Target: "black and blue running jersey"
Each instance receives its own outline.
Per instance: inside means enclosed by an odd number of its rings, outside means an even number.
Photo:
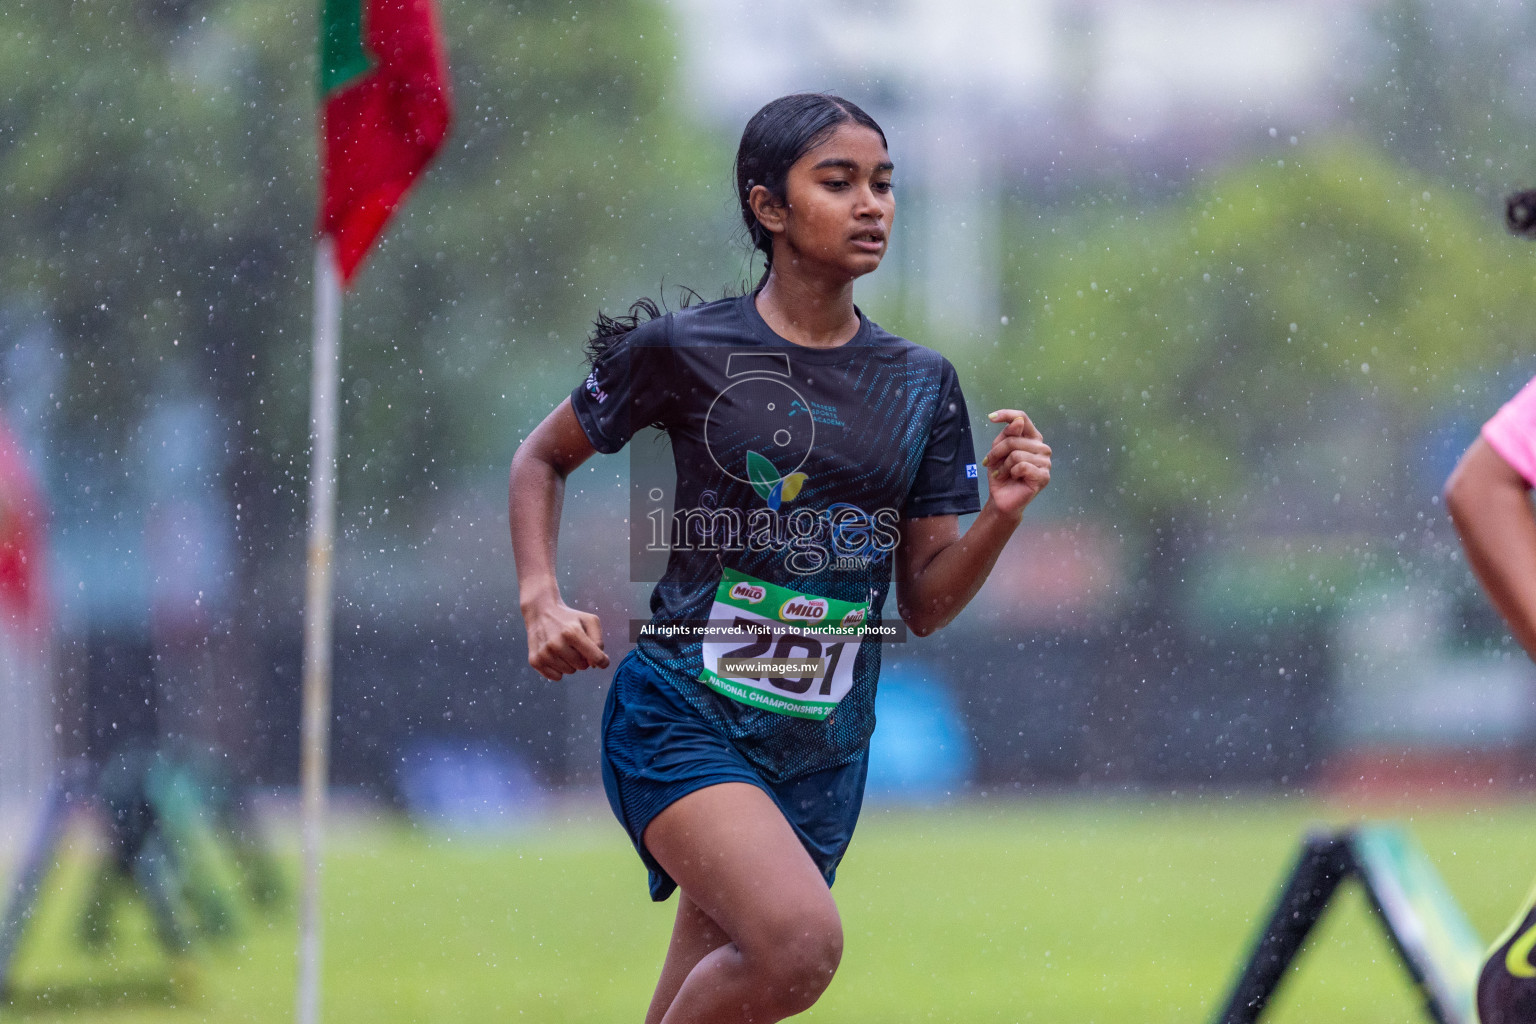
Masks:
[[[647,426],[659,427],[669,440],[676,485],[637,495],[638,507],[657,506],[631,519],[632,542],[665,552],[665,568],[651,596],[652,621],[640,632],[637,649],[701,716],[722,730],[769,780],[779,781],[848,763],[859,755],[873,730],[883,611],[902,520],[980,511],[977,469],[967,411],[955,371],[942,355],[880,329],[860,312],[858,333],[844,345],[824,350],[797,345],[771,331],[749,295],[698,305],[645,322],[604,351],[570,399],[578,421],[598,452],[615,453]],[[742,682],[722,669],[721,655],[738,654],[820,658],[825,677]],[[826,632],[810,633],[753,642],[752,623],[812,624]],[[707,627],[723,619],[748,632],[746,646],[711,646]]]

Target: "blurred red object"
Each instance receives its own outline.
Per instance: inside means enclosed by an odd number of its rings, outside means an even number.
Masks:
[[[0,415],[0,623],[15,629],[34,630],[46,627],[49,609],[45,568],[44,525],[46,514],[40,489],[26,458],[4,418]]]

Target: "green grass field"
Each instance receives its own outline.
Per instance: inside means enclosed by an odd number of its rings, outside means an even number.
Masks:
[[[1320,804],[1213,797],[1196,800],[1062,800],[975,804],[925,811],[868,808],[835,890],[845,919],[846,957],[830,991],[805,1019],[854,1024],[936,1021],[1188,1024],[1211,1019],[1309,824],[1348,824],[1356,815]],[[325,1018],[330,1021],[591,1024],[640,1020],[670,925],[671,907],[648,902],[642,870],[605,808],[593,804],[498,841],[442,836],[390,820],[335,829],[326,864]],[[249,919],[241,936],[172,967],[147,938],[144,921],[128,913],[112,953],[90,957],[73,942],[82,879],[78,859],[60,869],[16,971],[18,995],[0,1017],[43,1022],[279,1022],[292,1020],[294,914]],[[1410,986],[1356,887],[1344,891],[1267,1019],[1308,1024],[1421,1020]],[[1536,806],[1408,808],[1378,815],[1410,826],[1485,939],[1502,928],[1535,874]],[[293,871],[292,843],[278,841]]]

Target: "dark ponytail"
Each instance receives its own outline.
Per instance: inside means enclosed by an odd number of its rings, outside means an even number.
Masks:
[[[662,287],[662,302],[644,296],[633,303],[625,314],[613,316],[600,311],[592,323],[592,330],[585,343],[584,350],[589,366],[594,366],[605,353],[637,327],[668,312]],[[694,290],[684,285],[677,289],[678,309],[684,309],[704,299]]]
[[[772,236],[758,221],[750,208],[749,197],[753,186],[764,185],[779,203],[787,202],[786,179],[791,166],[843,124],[855,124],[873,130],[886,145],[884,132],[872,117],[852,102],[830,94],[806,93],[783,96],[765,105],[746,123],[735,160],[736,189],[741,215],[754,249],[763,252],[770,267],[772,256]],[[643,297],[632,304],[626,314],[614,316],[599,312],[584,348],[591,365],[636,327],[663,314],[664,304]],[[694,290],[685,288],[679,309],[701,300]]]
[[[763,185],[779,203],[787,202],[786,179],[791,166],[841,125],[854,124],[873,130],[887,144],[883,131],[873,118],[852,102],[834,95],[815,93],[787,95],[768,103],[752,116],[743,132],[735,163],[736,191],[742,218],[754,248],[763,253],[771,266],[772,236],[757,219],[750,206],[749,197],[753,186]]]
[[[592,324],[592,331],[585,344],[584,349],[589,365],[594,366],[608,350],[641,324],[662,315],[662,310],[655,300],[643,297],[630,306],[627,314],[612,316],[600,311]]]

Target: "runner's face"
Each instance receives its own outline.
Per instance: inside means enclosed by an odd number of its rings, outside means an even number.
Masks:
[[[776,232],[775,267],[780,268],[780,246],[798,269],[813,270],[820,268],[850,280],[877,269],[886,251],[895,208],[890,157],[878,133],[861,125],[844,124],[793,164],[786,178],[786,198],[782,232]]]

